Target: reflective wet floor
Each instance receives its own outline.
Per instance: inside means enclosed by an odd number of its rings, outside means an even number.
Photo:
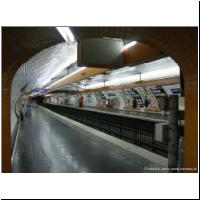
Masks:
[[[12,163],[13,172],[32,173],[46,173],[50,172],[59,173],[77,173],[81,172],[102,173],[122,173],[155,172],[155,168],[161,168],[164,166],[160,166],[138,155],[125,150],[118,146],[69,123],[68,125],[67,125],[56,118],[52,115],[38,108],[35,108],[31,117],[25,119],[21,124],[18,134],[14,151]]]

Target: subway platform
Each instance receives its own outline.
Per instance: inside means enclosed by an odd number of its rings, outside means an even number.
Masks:
[[[60,173],[78,173],[82,172],[101,173],[129,173],[166,172],[167,159],[156,154],[111,136],[107,136],[102,132],[96,130],[64,117],[60,120],[58,115],[44,108],[33,108],[32,116],[25,118],[23,122],[21,122],[16,139],[12,159],[12,171],[16,173],[20,172],[25,173]]]

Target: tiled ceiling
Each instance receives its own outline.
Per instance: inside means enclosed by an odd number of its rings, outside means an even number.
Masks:
[[[52,79],[58,75],[65,69],[76,61],[76,56],[77,58],[76,51],[77,47],[76,49],[77,44],[68,45],[68,44],[64,42],[50,47],[40,52],[31,58],[25,63],[21,65],[21,66],[16,73],[12,83],[12,96],[16,96],[16,94],[21,92],[20,91],[24,85],[28,84],[26,88],[26,91],[30,90],[32,87],[36,88],[40,88],[44,86],[48,83],[52,81]]]
[[[63,39],[57,31],[55,27],[3,27],[2,30],[2,64],[3,72],[9,69],[7,68],[17,60],[22,59],[22,63],[30,58],[42,50],[51,46],[65,41]]]

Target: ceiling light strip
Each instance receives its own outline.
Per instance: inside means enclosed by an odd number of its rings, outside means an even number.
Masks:
[[[87,68],[85,67],[81,67],[81,68],[73,72],[66,76],[61,79],[60,79],[57,81],[53,83],[49,86],[44,89],[49,89],[55,85],[63,81],[76,74],[84,70],[85,69]]]
[[[129,48],[137,44],[137,41],[133,41],[129,43],[124,46],[124,50]]]
[[[159,79],[174,77],[176,77],[180,76],[180,71],[179,67],[173,67],[175,68],[171,68],[160,70],[158,70],[151,72],[144,73],[126,77],[127,78],[123,78],[115,79],[110,81],[106,81],[104,86],[104,82],[102,82],[94,84],[89,85],[84,88],[87,89],[94,89],[111,86],[118,86],[123,84],[134,83],[139,81],[143,81]]]
[[[69,43],[70,41],[73,42],[75,41],[74,36],[71,31],[69,27],[56,27],[56,28],[61,35],[65,40],[65,41]]]

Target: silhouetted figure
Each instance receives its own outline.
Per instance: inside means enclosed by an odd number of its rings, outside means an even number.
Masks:
[[[83,107],[83,96],[81,96],[79,100],[79,107]]]
[[[138,103],[136,99],[134,98],[133,97],[132,104],[132,108],[135,108],[133,109],[137,108]]]
[[[23,103],[19,110],[20,116],[19,116],[21,121],[23,121],[24,117],[23,114],[23,110],[24,106]]]
[[[29,118],[32,114],[32,110],[31,105],[29,102],[27,105],[27,115]]]
[[[149,99],[146,97],[145,96],[144,105],[146,109],[150,103]]]

